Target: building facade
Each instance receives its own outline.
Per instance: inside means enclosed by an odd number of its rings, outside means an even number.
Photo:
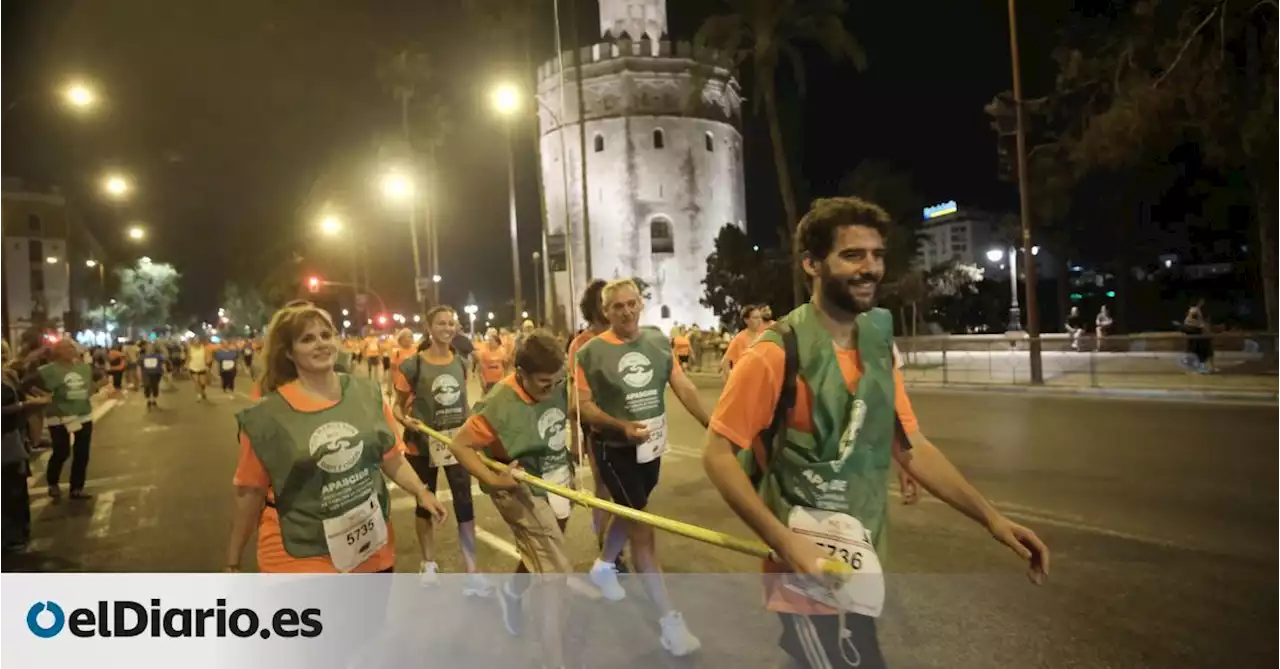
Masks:
[[[44,191],[35,189],[16,179],[5,178],[0,196],[3,238],[0,260],[3,267],[3,322],[5,338],[14,343],[30,328],[58,330],[77,327],[75,314],[83,314],[105,294],[105,259],[101,247],[77,217],[65,197],[54,189]]]
[[[540,66],[538,76],[541,165],[556,301],[566,309],[569,323],[578,323],[577,292],[592,278],[642,278],[650,288],[642,322],[665,328],[678,323],[710,327],[717,323],[712,311],[700,304],[708,256],[720,229],[727,224],[746,229],[739,86],[717,52],[695,53],[691,43],[662,41],[666,28],[665,0],[600,0],[602,42],[580,49],[581,72],[574,69],[572,52]],[[585,123],[588,230],[584,229],[580,123]],[[583,85],[585,114],[580,118],[577,88],[579,75]],[[566,245],[566,224],[573,242]]]
[[[926,208],[924,212],[925,219],[922,228],[922,241],[917,259],[917,268],[928,270],[951,261],[982,266],[986,264],[986,252],[997,245],[994,236],[997,220],[996,216],[980,210],[958,207],[955,202],[948,202]]]

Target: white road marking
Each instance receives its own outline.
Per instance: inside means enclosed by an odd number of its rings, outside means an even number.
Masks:
[[[86,480],[85,489],[91,491],[101,488],[113,487],[117,484],[128,481],[137,479],[137,475],[117,475],[119,476],[106,477]],[[41,481],[38,485],[30,485],[28,488],[30,496],[35,497],[47,494],[47,483],[44,482],[43,474],[40,475]]]
[[[115,502],[115,492],[105,492],[94,496],[94,510],[90,522],[90,528],[87,534],[88,538],[101,539],[109,535],[111,523],[111,517]]]
[[[91,419],[95,422],[100,419],[117,406],[120,402],[120,400],[113,398],[109,398],[94,408],[91,414]]]
[[[477,526],[475,529],[477,539],[489,545],[500,552],[514,559],[519,560],[521,556],[515,545]]]

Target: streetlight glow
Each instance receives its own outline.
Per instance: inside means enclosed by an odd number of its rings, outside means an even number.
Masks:
[[[328,215],[321,220],[320,227],[323,234],[332,236],[338,234],[342,229],[342,224],[340,219],[333,215]]]
[[[89,259],[85,261],[85,263],[86,267],[91,268],[93,268],[97,266],[97,261],[92,259]]]
[[[46,259],[47,264],[57,264],[59,259],[55,256],[47,256]]]
[[[139,226],[133,226],[128,229],[128,236],[131,240],[140,241],[144,239],[146,235],[145,230]]]
[[[1032,245],[1031,252],[1033,256],[1034,256],[1038,255],[1040,248],[1038,245],[1034,245],[1033,247]]]
[[[509,116],[515,113],[520,107],[520,93],[518,88],[511,84],[501,84],[494,89],[491,95],[491,101],[495,110],[500,114],[505,116]]]
[[[405,201],[412,197],[414,188],[411,179],[406,175],[398,171],[392,171],[384,175],[381,182],[384,195],[389,199],[396,201]]]
[[[433,282],[437,283],[441,282],[442,278],[439,274],[434,274],[432,278]]]
[[[152,263],[152,261],[149,257],[145,256],[144,256],[139,259],[139,263],[144,265],[148,265]]]
[[[110,196],[117,199],[121,199],[128,195],[131,189],[130,183],[123,175],[113,174],[107,176],[104,180],[103,185],[105,192]]]
[[[1004,251],[1000,249],[990,249],[986,254],[987,259],[992,262],[998,262],[1002,260],[1004,256]]]
[[[495,316],[493,312],[488,312],[487,314],[487,318],[490,320],[492,320]]]
[[[346,309],[342,309],[342,311],[341,312],[344,317],[349,315],[349,311]]]
[[[82,82],[74,82],[65,87],[63,94],[64,99],[70,106],[80,109],[87,109],[93,106],[97,100],[97,96],[90,86]]]

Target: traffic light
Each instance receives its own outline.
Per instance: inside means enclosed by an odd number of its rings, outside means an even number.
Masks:
[[[384,313],[384,315],[379,315],[377,321],[379,326],[385,326],[387,323],[387,317]]]
[[[321,281],[319,277],[313,276],[308,279],[307,283],[309,292],[314,293],[318,293],[320,289]]]

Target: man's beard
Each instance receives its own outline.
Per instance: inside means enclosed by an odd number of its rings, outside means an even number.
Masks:
[[[876,302],[876,296],[874,292],[870,298],[865,300],[857,298],[849,293],[849,289],[852,284],[863,280],[872,282],[877,290],[880,279],[873,275],[859,275],[853,278],[839,278],[831,276],[825,266],[820,273],[824,298],[838,309],[854,315],[874,309]]]

